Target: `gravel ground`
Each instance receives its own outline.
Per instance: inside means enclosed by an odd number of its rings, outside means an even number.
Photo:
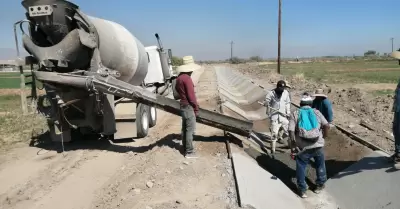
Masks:
[[[153,128],[147,138],[127,142],[113,143],[108,141],[86,140],[66,145],[67,152],[62,154],[58,153],[59,147],[55,144],[38,145],[37,147],[19,147],[4,154],[0,163],[0,208],[14,209],[37,208],[43,209],[58,208],[62,209],[81,208],[116,208],[127,209],[138,208],[142,209],[199,208],[237,208],[237,202],[234,182],[232,174],[231,162],[227,158],[227,154],[222,131],[198,123],[195,140],[195,146],[200,156],[200,159],[185,159],[182,154],[180,137],[181,121],[180,117],[159,111],[157,126]],[[201,107],[212,110],[217,108],[216,99],[217,94],[214,71],[210,68],[206,68],[196,88],[198,99]]]

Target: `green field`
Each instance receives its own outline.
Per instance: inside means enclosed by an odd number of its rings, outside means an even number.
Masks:
[[[372,92],[373,94],[373,95],[377,96],[390,95],[394,95],[395,91],[391,89],[385,89],[381,90],[376,90]]]
[[[0,89],[16,89],[20,88],[20,73],[16,72],[3,72],[5,73],[0,73]],[[27,78],[25,78],[25,82],[27,82],[31,81],[31,78],[29,77]],[[25,72],[25,76],[30,74],[26,73]]]
[[[320,82],[331,83],[397,83],[400,76],[400,67],[397,61],[392,60],[372,61],[357,60],[353,61],[331,62],[298,63],[283,63],[281,66],[281,73],[285,75],[300,75]],[[0,73],[0,89],[16,89],[20,86],[19,81],[20,81],[18,72],[12,73]],[[262,66],[267,70],[276,69],[276,64],[268,64]],[[30,81],[30,78],[26,78],[26,82]]]
[[[310,78],[320,82],[333,83],[397,83],[400,76],[400,67],[397,61],[370,61],[356,60],[358,61],[337,62],[315,63],[285,63],[281,65],[281,73],[285,75],[290,75],[303,74],[305,78]],[[270,69],[276,69],[276,64],[269,64],[264,67]]]

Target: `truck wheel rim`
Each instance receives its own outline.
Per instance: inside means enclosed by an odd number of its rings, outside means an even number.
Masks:
[[[151,119],[154,121],[156,120],[156,109],[153,107],[150,108]]]
[[[142,126],[144,130],[147,130],[148,128],[148,116],[146,112],[144,112],[142,118]]]

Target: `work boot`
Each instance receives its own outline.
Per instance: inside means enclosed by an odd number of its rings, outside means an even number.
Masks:
[[[280,138],[278,138],[277,142],[280,144],[285,144],[285,142],[281,136]]]
[[[191,159],[195,158],[199,158],[198,157],[195,152],[189,152],[191,153],[186,153],[185,156],[185,158]]]
[[[400,163],[400,154],[394,153],[396,154],[391,155],[389,158],[390,162],[395,163]]]
[[[318,194],[325,188],[325,185],[317,185],[317,186],[314,191],[317,195]]]
[[[304,191],[299,191],[299,196],[302,198],[307,198],[308,197],[306,193],[307,191],[308,190]]]
[[[397,153],[393,155],[392,154],[391,159],[392,163],[394,163],[394,168],[399,170],[400,168],[400,154],[397,154]]]

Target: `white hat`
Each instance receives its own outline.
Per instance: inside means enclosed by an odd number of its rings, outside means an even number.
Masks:
[[[301,98],[300,103],[300,105],[304,104],[307,105],[311,105],[313,101],[313,99],[309,95],[308,93],[304,93]]]
[[[302,95],[301,102],[311,102],[314,100],[308,95]]]
[[[176,71],[179,75],[179,73],[192,72],[201,68],[201,66],[194,63],[194,61],[193,56],[184,56],[183,59],[183,65],[177,67]]]
[[[313,95],[313,97],[326,97],[324,98],[328,97],[323,93],[323,89],[317,89]]]

